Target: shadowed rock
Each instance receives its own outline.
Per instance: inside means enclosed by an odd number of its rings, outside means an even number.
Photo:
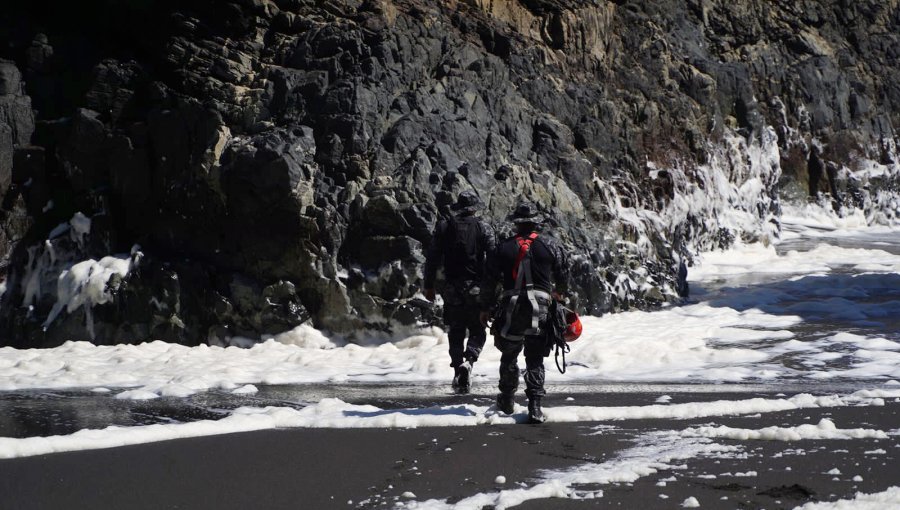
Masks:
[[[805,155],[812,138],[828,146],[829,192],[839,204],[879,209],[877,189],[895,186],[889,179],[867,189],[850,177],[855,158],[895,162],[900,89],[896,2],[802,2],[796,5],[744,1],[636,2],[545,0],[439,2],[392,0],[322,3],[284,0],[115,3],[91,0],[75,6],[56,1],[52,7],[15,4],[0,30],[0,177],[3,205],[0,247],[10,270],[0,318],[0,343],[35,346],[75,339],[112,342],[163,338],[184,343],[277,333],[308,319],[321,328],[361,334],[439,317],[413,297],[420,286],[422,253],[435,223],[462,190],[475,190],[486,204],[483,214],[502,233],[510,207],[525,197],[552,213],[553,233],[572,254],[576,308],[591,313],[652,307],[687,294],[686,270],[697,250],[778,235],[779,192],[808,184]],[[50,282],[64,266],[34,265],[49,233],[79,211],[96,220],[86,245],[61,257],[70,262],[141,249],[141,268],[124,277],[114,302],[97,311],[93,338],[81,317],[73,314],[40,328],[55,300],[54,289],[43,286],[31,310],[22,284],[38,271]]]

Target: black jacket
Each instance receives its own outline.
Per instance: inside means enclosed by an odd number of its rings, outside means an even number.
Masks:
[[[565,294],[568,290],[569,282],[568,264],[565,255],[556,241],[545,234],[540,233],[534,241],[530,249],[532,259],[531,263],[532,279],[535,288],[549,293],[555,291]],[[496,301],[497,284],[501,284],[504,291],[516,288],[512,274],[520,249],[516,235],[502,241],[497,245],[497,249],[488,258],[485,270],[485,276],[481,288],[481,301],[484,309],[492,308]]]
[[[424,288],[433,288],[438,268],[443,265],[446,282],[479,282],[483,279],[485,259],[495,249],[496,241],[493,229],[481,219],[472,215],[462,215],[438,222],[426,255],[424,274]],[[457,234],[467,228],[472,226],[471,235],[468,239],[463,239]]]

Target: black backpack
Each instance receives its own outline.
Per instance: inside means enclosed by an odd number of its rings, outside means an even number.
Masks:
[[[445,256],[444,264],[448,279],[467,275],[467,269],[476,272],[476,277],[480,277],[480,269],[484,261],[484,256],[480,241],[483,234],[481,222],[474,216],[465,216],[461,217],[451,217],[448,221],[448,227],[446,233],[444,250]]]

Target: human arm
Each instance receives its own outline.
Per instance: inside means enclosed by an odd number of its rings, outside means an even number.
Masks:
[[[481,223],[481,234],[480,245],[485,255],[485,263],[487,263],[487,257],[495,252],[497,247],[497,243],[496,234],[493,228],[486,222],[482,220]]]
[[[553,273],[554,287],[552,294],[557,301],[564,302],[570,287],[570,266],[568,257],[564,250],[560,247],[558,243],[554,243],[553,247],[554,255]]]
[[[492,248],[486,254],[479,299],[482,311],[481,313],[482,323],[485,324],[489,318],[492,310],[496,304],[496,297],[497,287],[500,281],[499,258],[495,239],[491,244]],[[492,237],[494,232],[491,232]]]
[[[428,300],[434,301],[435,297],[435,282],[438,269],[443,260],[443,241],[446,228],[446,221],[440,221],[436,226],[430,243],[426,251],[426,259],[424,268],[423,283],[423,293]]]

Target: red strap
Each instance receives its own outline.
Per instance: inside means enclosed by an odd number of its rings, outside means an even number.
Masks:
[[[512,277],[513,281],[516,281],[518,275],[518,271],[521,263],[527,254],[533,242],[538,236],[538,232],[533,232],[525,238],[517,235],[516,239],[519,245],[519,250],[512,272]]]

